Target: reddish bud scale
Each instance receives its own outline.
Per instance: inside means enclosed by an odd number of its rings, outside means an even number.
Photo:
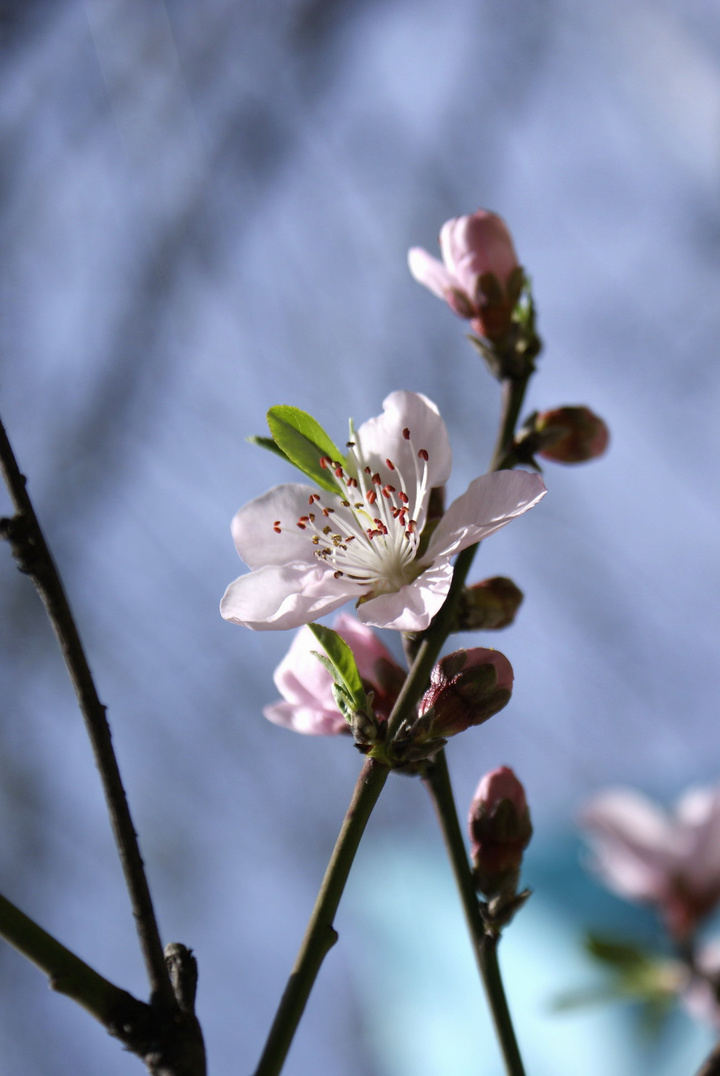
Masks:
[[[540,413],[535,421],[535,429],[540,441],[539,456],[557,462],[568,464],[586,462],[600,456],[606,451],[609,440],[609,431],[604,421],[585,406],[567,406]]]
[[[498,651],[484,648],[474,648],[468,651],[459,650],[441,659],[431,673],[431,685],[420,702],[420,715],[433,709],[432,736],[447,737],[484,722],[504,707],[512,696],[513,672],[508,659]]]

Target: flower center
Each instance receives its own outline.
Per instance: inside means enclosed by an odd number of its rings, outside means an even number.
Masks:
[[[346,466],[323,456],[319,464],[333,475],[338,494],[319,492],[309,495],[309,512],[296,520],[296,526],[305,532],[315,548],[315,556],[332,568],[335,578],[345,577],[358,585],[368,595],[394,592],[415,579],[422,571],[416,562],[421,533],[424,525],[428,488],[428,453],[425,449],[415,450],[409,430],[405,428],[402,435],[409,444],[413,466],[412,474],[402,473],[390,458],[375,472],[366,462],[356,441],[347,442],[348,454]],[[280,533],[281,521],[275,521],[274,530]]]

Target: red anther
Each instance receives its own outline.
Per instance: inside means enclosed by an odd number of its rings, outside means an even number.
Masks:
[[[420,449],[417,454],[419,458],[427,462],[429,459],[429,455],[426,449]]]
[[[343,572],[339,570],[338,570],[333,573],[333,577],[336,579],[340,578],[343,574]]]
[[[372,477],[372,480],[373,484],[377,485],[381,485],[381,481],[379,473],[375,473]]]
[[[403,437],[406,441],[410,439],[410,431],[407,427],[403,429],[402,433]]]
[[[321,456],[319,462],[321,468],[326,469],[330,466],[332,462],[329,457],[325,456]]]
[[[405,492],[404,491],[400,491],[399,496],[399,498],[403,504],[408,504],[409,502],[409,498]]]
[[[274,532],[278,534],[282,533],[281,528],[279,525],[275,524],[273,527]]]
[[[323,509],[322,507],[322,514],[326,517],[327,517],[332,513],[334,512],[334,509],[328,507],[324,507]]]
[[[417,524],[415,520],[411,519],[408,523],[406,532],[408,535],[416,533],[417,528]]]
[[[377,497],[375,490],[371,490],[366,493],[366,499],[370,505],[375,504]]]
[[[387,499],[391,499],[391,494],[395,492],[395,487],[387,483],[383,488],[382,492]]]
[[[338,464],[334,470],[334,473],[337,478],[342,478],[343,476],[343,471],[342,467]]]
[[[396,470],[395,466],[391,460],[390,459],[386,459],[386,464],[391,471],[392,471]]]
[[[295,525],[300,529],[304,530],[306,529],[306,525],[299,521]]]
[[[369,466],[366,466],[364,469],[364,473],[369,476],[370,474],[371,476],[371,470]]]
[[[357,488],[358,484],[356,479],[352,477],[351,477],[347,480],[347,484],[348,488]]]
[[[299,522],[303,523],[307,523],[308,522],[310,517],[308,516],[303,516],[299,517]]]
[[[356,539],[354,535],[350,535],[345,538],[345,542],[349,542],[348,543]]]

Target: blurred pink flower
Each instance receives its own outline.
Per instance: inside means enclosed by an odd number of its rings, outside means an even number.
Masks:
[[[701,921],[720,902],[720,788],[698,788],[689,790],[678,802],[671,815],[635,790],[618,788],[605,791],[590,801],[582,811],[580,824],[588,831],[588,839],[595,856],[593,865],[610,889],[629,899],[651,903],[657,908],[674,937],[681,940],[691,936]]]
[[[720,1030],[720,1000],[718,996],[718,988],[720,984],[720,941],[710,941],[697,952],[694,959],[695,970],[681,964],[682,972],[680,1000],[690,1016]]]
[[[337,485],[337,494],[299,483],[278,486],[241,508],[231,524],[237,552],[252,570],[230,584],[220,604],[223,618],[256,630],[295,628],[326,615],[350,600],[358,602],[358,616],[364,624],[404,631],[423,631],[442,605],[451,585],[453,556],[490,535],[537,503],[546,491],[540,476],[521,471],[502,471],[478,477],[441,517],[427,543],[422,540],[432,488],[443,486],[451,471],[451,456],[446,427],[435,405],[421,394],[395,391],[384,401],[384,413],[358,427],[344,464],[325,459],[326,469]]]
[[[312,651],[322,652],[322,648],[310,629],[304,625],[297,633],[287,654],[275,670],[274,683],[284,699],[264,708],[264,716],[272,722],[297,732],[314,735],[323,734],[333,735],[350,730],[333,697],[331,675]],[[367,689],[374,691],[373,709],[378,719],[387,719],[405,675],[373,631],[348,614],[340,614],[332,626],[351,648],[361,677]]]
[[[448,303],[452,310],[461,317],[471,319],[473,327],[479,334],[492,340],[500,339],[510,326],[512,312],[519,294],[522,276],[510,233],[502,217],[485,210],[480,210],[474,214],[451,219],[444,224],[440,233],[441,262],[422,248],[412,248],[408,255],[409,268],[414,278]],[[485,275],[492,274],[494,282]]]

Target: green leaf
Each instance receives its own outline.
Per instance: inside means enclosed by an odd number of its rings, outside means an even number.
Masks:
[[[263,448],[272,452],[279,456],[287,462],[290,462],[286,454],[276,443],[272,438],[254,435],[246,437],[247,442]]]
[[[333,679],[349,698],[355,710],[367,710],[367,699],[352,651],[346,642],[333,629],[317,624],[308,624],[309,627],[324,650],[328,661],[323,660],[323,655],[317,655],[331,673]]]
[[[645,950],[635,945],[606,936],[588,932],[584,940],[584,944],[588,953],[598,961],[625,972],[647,968],[653,961],[651,955]]]
[[[268,411],[267,420],[274,442],[287,459],[322,488],[334,493],[338,493],[338,487],[331,474],[320,465],[320,458],[325,457],[344,464],[345,458],[321,426],[309,414],[291,406],[282,405],[273,407]]]

